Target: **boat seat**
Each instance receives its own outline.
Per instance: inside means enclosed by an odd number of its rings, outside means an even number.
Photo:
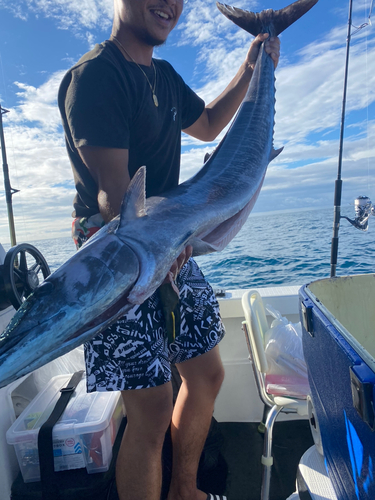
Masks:
[[[271,469],[273,463],[272,450],[272,439],[273,425],[280,412],[289,413],[296,413],[302,417],[308,416],[307,402],[308,384],[303,385],[305,390],[301,390],[301,380],[297,377],[293,377],[273,375],[267,375],[268,365],[265,350],[265,335],[269,328],[262,299],[258,291],[253,289],[246,292],[242,298],[242,303],[245,319],[242,324],[249,352],[249,358],[251,362],[260,398],[270,409],[265,424],[264,449],[261,461],[263,465],[261,500],[269,500]]]

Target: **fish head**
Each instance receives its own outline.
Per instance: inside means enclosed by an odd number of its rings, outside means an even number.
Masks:
[[[86,245],[56,271],[46,278],[24,302],[0,337],[0,388],[12,381],[80,345],[102,331],[126,311],[130,306],[126,297],[139,276],[139,262],[133,251],[113,234],[106,233],[96,239],[96,245]]]

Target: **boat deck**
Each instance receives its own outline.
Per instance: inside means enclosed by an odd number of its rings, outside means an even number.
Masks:
[[[204,491],[220,494],[225,494],[229,500],[259,500],[261,491],[261,479],[262,475],[260,460],[263,448],[263,435],[258,432],[258,423],[229,423],[218,423],[212,431],[209,453],[204,466],[200,468],[199,481],[199,487]],[[295,478],[300,457],[313,443],[308,422],[304,421],[292,421],[276,422],[274,428],[273,450],[274,462],[272,474],[270,500],[286,500],[295,490]],[[118,500],[114,480],[114,462],[108,473],[88,475],[84,469],[58,473],[61,489],[62,500],[77,498],[92,498],[89,492],[97,491],[97,498],[109,500]],[[19,473],[12,497],[16,500],[24,500],[25,490],[31,499],[38,500],[42,499],[40,483],[29,483],[25,486]],[[164,493],[161,500],[165,500],[168,487],[169,464],[170,460],[168,446],[168,439],[164,457]],[[106,482],[111,484],[110,491],[101,495],[100,489]],[[217,460],[217,442],[221,443],[221,452],[223,459]],[[116,440],[115,448],[117,452],[121,438]],[[75,487],[72,491],[72,476],[75,481]],[[108,481],[104,481],[100,476],[105,477]]]
[[[261,495],[262,468],[261,463],[261,456],[263,452],[264,435],[259,432],[257,423],[236,423],[225,422],[217,424],[211,431],[206,446],[208,456],[204,456],[204,462],[200,464],[198,479],[198,485],[201,490],[215,494],[225,494],[229,500],[259,500]],[[274,462],[271,479],[270,500],[286,500],[296,489],[296,475],[299,462],[304,452],[314,444],[308,420],[278,421],[274,424],[273,441],[273,452]],[[167,485],[165,484],[162,500],[165,500],[167,493]],[[218,447],[222,451],[218,461]],[[164,466],[168,461],[168,457],[164,456]],[[169,477],[165,477],[166,483]]]
[[[263,451],[263,434],[258,433],[258,426],[264,410],[256,388],[242,326],[243,315],[241,304],[242,291],[226,292],[226,298],[220,300],[221,313],[228,333],[219,346],[227,375],[215,406],[215,416],[218,421],[212,428],[204,457],[204,465],[200,467],[198,488],[211,493],[225,494],[229,500],[260,500],[262,475],[261,458]],[[299,461],[303,454],[313,443],[308,420],[297,420],[293,415],[287,418],[280,416],[274,425],[273,440],[274,465],[272,472],[270,500],[286,500],[295,490],[296,473]],[[119,500],[114,485],[114,460],[105,478],[110,480],[110,491],[100,497],[98,488],[101,483],[101,474],[88,475],[85,469],[57,473],[66,487],[66,495],[61,497],[65,500],[78,497],[69,495],[72,474],[77,480],[81,497],[94,489],[97,498],[108,500]],[[266,298],[266,303],[285,314],[293,322],[298,322],[298,287],[279,288],[270,290],[260,289],[261,295]],[[171,462],[171,446],[167,443],[164,455],[164,484],[162,500],[166,498]],[[13,500],[25,500],[25,486],[20,475],[17,482],[18,487],[13,490]],[[31,498],[41,500],[39,483],[28,483],[26,487]],[[13,480],[13,470],[8,475],[9,487],[5,485],[2,490],[9,491]],[[176,392],[179,384],[176,370],[172,370],[176,377],[174,388]],[[3,401],[9,401],[3,390]],[[4,422],[4,437],[7,426]],[[77,485],[73,490],[77,493]],[[8,460],[4,453],[4,460]]]
[[[220,423],[219,427],[224,437],[222,452],[228,465],[228,474],[225,492],[229,500],[259,500],[261,491],[262,466],[260,461],[263,450],[263,434],[258,433],[258,423]],[[314,444],[311,434],[309,424],[307,420],[291,421],[275,422],[273,436],[273,450],[274,464],[272,470],[270,500],[286,500],[295,490],[296,473],[299,461],[304,452]]]

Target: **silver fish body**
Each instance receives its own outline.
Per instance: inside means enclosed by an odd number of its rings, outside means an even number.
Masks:
[[[0,388],[74,348],[101,332],[136,304],[142,303],[160,286],[175,259],[188,244],[193,245],[195,256],[221,250],[234,238],[246,220],[259,194],[269,162],[281,152],[273,149],[274,108],[275,102],[274,64],[262,46],[246,96],[227,134],[202,168],[194,177],[159,197],[145,198],[145,167],[140,168],[133,178],[123,200],[121,214],[95,234],[80,250],[45,280],[22,305],[0,337]],[[232,20],[255,35],[263,30],[275,35],[279,34],[278,18],[283,29],[312,7],[318,0],[299,0],[282,11],[265,11],[255,14],[219,4],[219,9]]]

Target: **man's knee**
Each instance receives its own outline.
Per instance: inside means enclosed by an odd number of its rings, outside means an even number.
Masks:
[[[213,350],[178,365],[178,369],[183,380],[187,385],[196,390],[207,392],[216,397],[220,389],[224,379],[225,373],[224,368],[219,354],[218,345]]]
[[[225,371],[221,361],[219,360],[216,364],[212,366],[212,369],[205,373],[206,382],[209,386],[212,392],[216,397],[219,392],[223,382],[225,375]]]
[[[122,391],[122,395],[125,405],[128,421],[128,427],[138,434],[142,434],[146,438],[152,436],[157,440],[158,438],[163,439],[170,423],[173,410],[173,400],[171,384],[170,383],[160,386],[151,388],[128,391]]]

